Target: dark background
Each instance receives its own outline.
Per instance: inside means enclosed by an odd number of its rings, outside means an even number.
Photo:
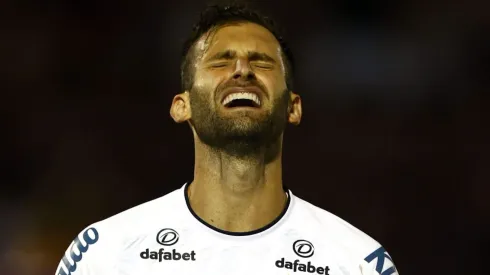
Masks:
[[[285,28],[297,61],[296,90],[303,98],[304,119],[300,127],[291,127],[286,131],[284,155],[284,181],[296,195],[338,215],[381,242],[393,257],[401,274],[486,274],[484,251],[488,251],[490,227],[490,144],[488,91],[489,85],[489,10],[484,1],[388,0],[349,0],[321,1],[303,0],[299,1],[257,1],[263,10],[273,15]],[[0,275],[53,274],[63,253],[76,234],[89,224],[179,188],[193,176],[192,134],[186,125],[176,125],[169,116],[170,99],[179,91],[180,47],[205,1],[132,1],[86,0],[82,1],[3,1],[0,5],[1,30],[0,43],[1,72],[0,131],[1,190],[0,195]]]

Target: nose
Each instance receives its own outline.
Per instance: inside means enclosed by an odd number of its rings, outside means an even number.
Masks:
[[[243,78],[241,79],[248,80],[256,78],[254,73],[251,69],[250,65],[247,61],[242,59],[238,59],[236,62],[235,66],[235,70],[233,73],[233,77],[234,79],[238,79]]]

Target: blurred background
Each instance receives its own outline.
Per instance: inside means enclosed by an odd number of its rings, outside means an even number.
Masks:
[[[490,181],[489,38],[490,19],[488,5],[484,1],[388,0],[336,0],[330,1],[255,1],[258,7],[279,21],[285,29],[297,61],[296,90],[303,98],[304,119],[300,126],[287,128],[284,153],[284,181],[296,195],[341,217],[381,242],[391,254],[401,274],[484,274],[484,253],[490,244]],[[62,255],[72,240],[85,226],[177,189],[193,176],[193,141],[188,125],[176,125],[169,116],[170,99],[180,91],[179,67],[181,46],[205,1],[181,0],[177,2],[149,0],[129,1],[3,1],[0,5],[1,22],[0,55],[2,75],[0,105],[0,183],[0,275],[53,275]]]

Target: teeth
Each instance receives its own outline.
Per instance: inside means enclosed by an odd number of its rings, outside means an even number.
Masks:
[[[233,100],[240,99],[244,99],[253,100],[256,104],[260,106],[261,104],[260,100],[259,100],[258,96],[252,93],[233,93],[229,95],[223,100],[223,105],[225,105],[232,101]]]

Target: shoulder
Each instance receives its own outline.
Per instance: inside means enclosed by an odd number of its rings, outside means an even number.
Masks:
[[[103,220],[94,223],[91,227],[98,231],[101,237],[105,237],[110,239],[112,244],[115,242],[119,242],[130,236],[143,233],[149,228],[153,227],[154,224],[163,217],[168,220],[178,218],[180,212],[176,210],[183,208],[184,201],[181,188],[155,199],[146,202],[128,209]]]
[[[175,210],[182,208],[184,201],[183,194],[181,189],[177,189],[163,196],[146,202],[128,209],[110,217],[96,223],[98,227],[105,231],[118,232],[115,237],[125,236],[134,232],[138,232],[155,222],[155,219],[162,216],[167,219],[171,219],[174,217],[178,217],[179,212]]]
[[[336,239],[335,240],[336,242],[349,249],[359,251],[361,254],[366,253],[380,244],[373,238],[350,223],[332,213],[296,196],[295,197],[295,207],[299,217],[305,221],[303,222],[310,224],[312,229],[318,232],[316,233]]]
[[[334,214],[313,204],[295,196],[296,209],[307,224],[311,225],[312,230],[315,230],[317,234],[327,238],[338,247],[345,251],[355,259],[361,269],[364,269],[362,274],[384,274],[382,275],[398,274],[395,268],[391,257],[382,245],[375,239],[355,226]]]
[[[179,189],[156,199],[141,204],[126,210],[108,218],[96,222],[84,228],[74,239],[69,245],[60,262],[57,269],[57,275],[84,275],[101,274],[113,263],[118,252],[122,250],[127,244],[127,240],[131,240],[133,236],[144,234],[158,218],[163,216],[169,218],[177,214],[175,210],[175,206],[180,203],[179,198]]]

